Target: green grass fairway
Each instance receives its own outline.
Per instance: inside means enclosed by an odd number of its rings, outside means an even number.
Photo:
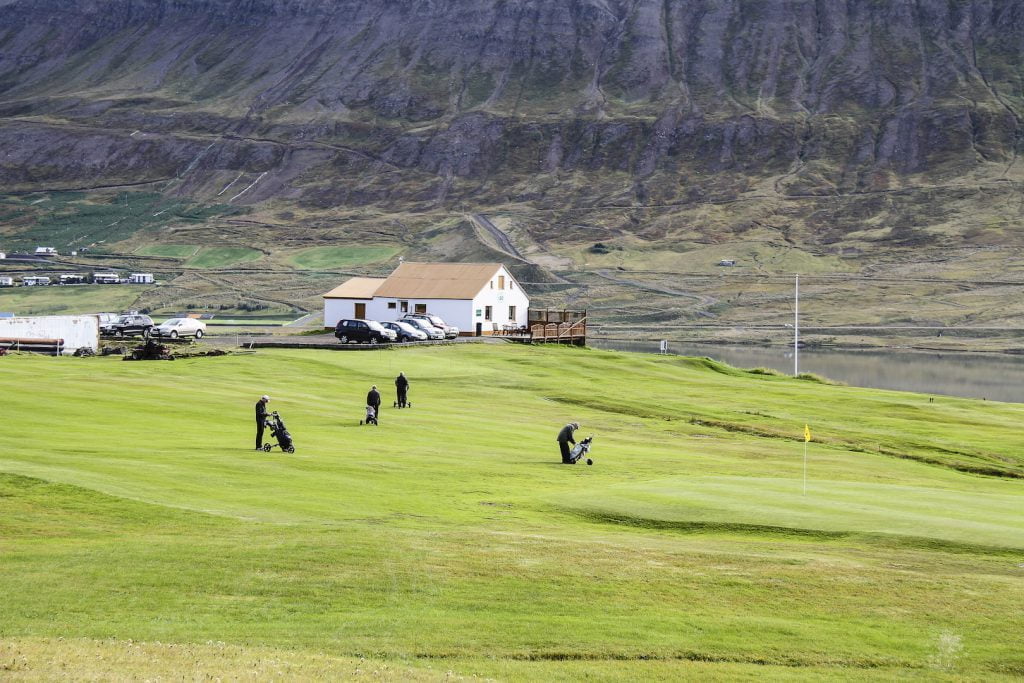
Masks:
[[[263,253],[257,250],[244,247],[204,247],[194,256],[186,261],[185,265],[198,268],[214,268],[251,262],[263,258]]]
[[[314,247],[299,251],[288,259],[291,264],[301,269],[314,270],[334,269],[381,262],[395,256],[400,250],[391,247],[375,246],[365,247]]]
[[[119,312],[130,309],[147,287],[132,285],[71,285],[63,286],[0,288],[0,311],[11,312],[20,315],[65,315],[80,314],[84,312]]]
[[[473,676],[503,680],[1011,680],[1024,674],[1024,405],[861,389],[737,370],[708,360],[563,348],[471,344],[368,352],[278,351],[144,363],[19,355],[0,358],[5,427],[0,433],[0,679],[224,678],[438,680]],[[296,454],[253,452],[253,402],[268,392],[296,440]],[[570,419],[595,436],[594,465],[560,466],[554,434]],[[386,398],[379,427],[359,426],[366,392],[376,382]],[[412,409],[393,410],[393,379],[402,370],[410,377]],[[807,494],[803,494],[804,423],[815,437],[807,447]]]
[[[168,244],[164,245],[152,245],[141,247],[134,252],[142,255],[186,259],[196,254],[199,249],[197,245],[181,245]]]

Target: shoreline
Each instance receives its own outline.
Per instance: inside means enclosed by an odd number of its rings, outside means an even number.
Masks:
[[[927,339],[908,337],[891,338],[861,337],[856,340],[838,341],[833,338],[824,341],[817,335],[809,335],[800,341],[799,349],[814,351],[880,351],[1001,355],[1013,356],[1024,355],[1024,340],[1011,340],[1006,338],[946,337],[941,345],[935,343],[934,337]],[[793,348],[792,340],[783,340],[776,337],[757,337],[749,335],[696,337],[683,337],[668,335],[662,337],[588,334],[588,345],[598,345],[602,342],[617,342],[657,344],[664,339],[671,344],[684,345],[735,346],[765,348]]]

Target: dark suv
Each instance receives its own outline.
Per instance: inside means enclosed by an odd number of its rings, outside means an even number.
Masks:
[[[343,343],[355,342],[378,343],[387,343],[396,341],[396,335],[393,331],[385,329],[381,324],[375,321],[359,319],[343,319],[338,322],[335,331],[335,336]]]
[[[154,325],[153,321],[148,315],[132,314],[122,314],[115,321],[100,326],[100,333],[104,335],[123,337],[128,336],[146,336]]]

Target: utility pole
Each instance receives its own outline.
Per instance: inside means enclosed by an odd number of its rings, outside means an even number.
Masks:
[[[794,326],[794,377],[799,374],[799,363],[798,359],[799,349],[798,345],[799,341],[799,274],[795,275],[795,289]]]

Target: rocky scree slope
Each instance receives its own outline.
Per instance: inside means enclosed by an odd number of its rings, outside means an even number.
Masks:
[[[364,205],[417,210],[474,203],[477,208],[515,203],[544,208],[597,205],[682,207],[743,196],[790,197],[870,193],[922,185],[1015,182],[1024,110],[1024,5],[998,0],[687,0],[108,0],[3,0],[0,11],[0,184],[12,191],[155,183],[161,192],[243,205],[281,199],[313,211]],[[788,219],[807,226],[806,240],[836,241],[870,216],[893,209],[874,206],[815,222],[812,208]],[[572,232],[566,219],[555,216],[552,236]]]

